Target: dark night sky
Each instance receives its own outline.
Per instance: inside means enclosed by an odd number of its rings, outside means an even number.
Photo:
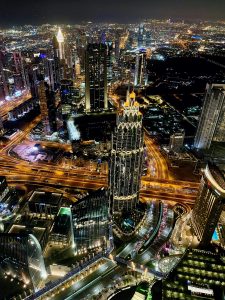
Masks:
[[[6,26],[11,25],[29,24],[56,23],[69,23],[74,24],[84,20],[95,21],[115,21],[125,23],[138,21],[148,17],[151,18],[169,18],[202,19],[211,19],[218,20],[225,19],[225,0],[109,0],[25,0],[0,0],[0,25]]]

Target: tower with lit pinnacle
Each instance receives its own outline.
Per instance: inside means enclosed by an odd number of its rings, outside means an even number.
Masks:
[[[139,199],[139,192],[143,158],[143,150],[144,152],[143,141],[142,114],[140,113],[138,104],[135,100],[135,93],[133,92],[127,96],[127,99],[121,112],[118,113],[115,131],[112,137],[112,146],[110,162],[109,182],[110,186],[111,208],[112,213],[115,214],[122,212],[130,212],[135,209]]]
[[[65,51],[64,38],[63,34],[60,27],[59,27],[57,35],[57,39],[59,47],[59,58],[62,60],[66,59],[65,58]]]

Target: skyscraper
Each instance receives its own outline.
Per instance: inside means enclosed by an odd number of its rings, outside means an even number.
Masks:
[[[65,58],[65,51],[64,38],[63,34],[60,27],[59,27],[57,35],[57,39],[59,46],[59,58],[62,60],[66,59]]]
[[[144,23],[140,24],[138,31],[138,39],[137,37],[138,43],[138,48],[141,48],[145,46],[144,44],[145,38],[145,33],[144,24],[142,24]]]
[[[3,91],[4,97],[7,101],[11,98],[17,97],[21,95],[23,91],[28,89],[28,80],[27,75],[25,71],[22,57],[20,52],[0,52],[0,94],[2,94],[1,90]]]
[[[107,46],[103,44],[89,44],[87,47],[85,61],[85,107],[86,111],[93,111],[106,109],[108,108],[107,89]]]
[[[4,127],[3,122],[1,116],[0,117],[0,135],[1,137],[4,133]]]
[[[170,140],[169,147],[170,150],[177,153],[181,152],[184,142],[184,136],[185,136],[184,132],[177,132],[170,136]]]
[[[54,77],[55,85],[56,89],[58,87],[60,83],[60,79],[63,79],[63,72],[60,67],[60,63],[59,44],[55,35],[53,38],[53,49],[54,67]]]
[[[4,68],[4,56],[3,52],[0,51],[0,100],[5,100],[6,96],[8,96],[9,93],[6,79]]]
[[[42,80],[40,83],[39,88],[39,95],[40,107],[43,125],[44,125],[44,130],[45,134],[50,134],[56,131],[57,130],[56,117],[55,98],[54,92],[50,91],[49,88],[48,84]]]
[[[217,225],[223,206],[225,202],[225,181],[224,177],[219,168],[212,164],[208,164],[201,179],[201,183],[198,196],[191,215],[191,223],[193,231],[197,238],[201,246],[207,246],[210,242],[213,234]]]
[[[144,149],[143,144],[142,115],[139,111],[139,106],[135,99],[135,94],[132,92],[127,98],[122,111],[117,116],[117,123],[115,131],[112,138],[112,146],[110,162],[110,171],[109,176],[110,194],[112,202],[112,209],[114,213],[125,211],[132,211],[136,206],[139,200],[139,196],[140,180],[142,168],[143,154]]]
[[[203,106],[196,134],[194,143],[194,147],[198,149],[206,149],[210,148],[212,142],[214,141],[221,142],[225,142],[225,84],[207,84],[206,88],[206,92]]]
[[[0,244],[1,252],[0,257],[6,261],[10,268],[13,268],[13,271],[18,274],[21,278],[25,277],[27,282],[31,281],[31,285],[34,291],[37,291],[43,284],[43,280],[47,278],[47,273],[45,267],[44,261],[40,244],[33,234],[22,233],[17,234],[11,233],[0,233]]]
[[[147,85],[147,76],[146,59],[146,50],[142,49],[136,53],[135,70],[135,74],[134,85],[136,86],[141,85],[139,86],[143,86]]]

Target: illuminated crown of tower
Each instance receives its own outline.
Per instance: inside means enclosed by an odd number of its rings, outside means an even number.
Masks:
[[[64,37],[60,27],[59,27],[57,35],[57,39],[58,43],[63,43],[64,41]]]

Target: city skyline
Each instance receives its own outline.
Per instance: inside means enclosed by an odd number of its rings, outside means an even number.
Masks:
[[[123,14],[123,21],[132,20],[132,9],[139,6],[136,15],[137,19],[144,8],[150,16],[150,7],[154,13],[155,4],[150,2],[143,5],[142,1],[136,4],[131,0],[130,4],[117,5],[117,1],[105,9],[107,3],[101,6],[85,1],[87,16],[91,9],[96,16],[104,16],[109,23],[88,22],[72,25],[52,25],[48,24],[0,28],[0,249],[0,300],[55,300],[70,299],[85,300],[134,299],[153,300],[196,299],[223,300],[225,293],[225,142],[225,27],[223,22],[187,22],[181,19],[175,22],[171,18],[143,20],[137,23],[125,24],[111,23],[106,11],[115,17]],[[34,23],[33,10],[39,15],[41,10],[48,16],[50,1],[41,6],[41,1],[26,6]],[[68,17],[67,12],[71,7],[66,0],[63,4],[59,3],[51,6],[51,14],[60,22],[55,10],[61,5],[62,17]],[[175,13],[179,14],[180,6],[184,12],[186,0],[178,3]],[[76,7],[83,16],[82,4],[78,2]],[[23,1],[18,10],[18,16],[22,18],[21,10]],[[162,5],[161,11],[165,13],[166,5]],[[175,2],[171,0],[171,10]],[[194,5],[190,12],[199,6]]]
[[[210,0],[205,1],[201,0],[196,1],[192,0],[188,0],[178,1],[174,0],[168,1],[164,0],[156,1],[148,1],[147,4],[145,0],[137,1],[130,1],[126,0],[122,2],[117,0],[113,1],[114,2],[101,0],[93,1],[88,0],[84,2],[67,0],[62,2],[50,0],[46,1],[41,0],[33,3],[30,7],[30,2],[26,0],[21,1],[19,7],[15,0],[8,2],[4,0],[1,4],[0,20],[0,26],[4,27],[28,24],[57,23],[70,23],[75,24],[83,21],[102,22],[106,21],[111,22],[127,23],[138,22],[145,19],[154,18],[165,18],[193,20],[223,20],[225,17],[225,3],[221,0],[217,0],[213,2]]]

